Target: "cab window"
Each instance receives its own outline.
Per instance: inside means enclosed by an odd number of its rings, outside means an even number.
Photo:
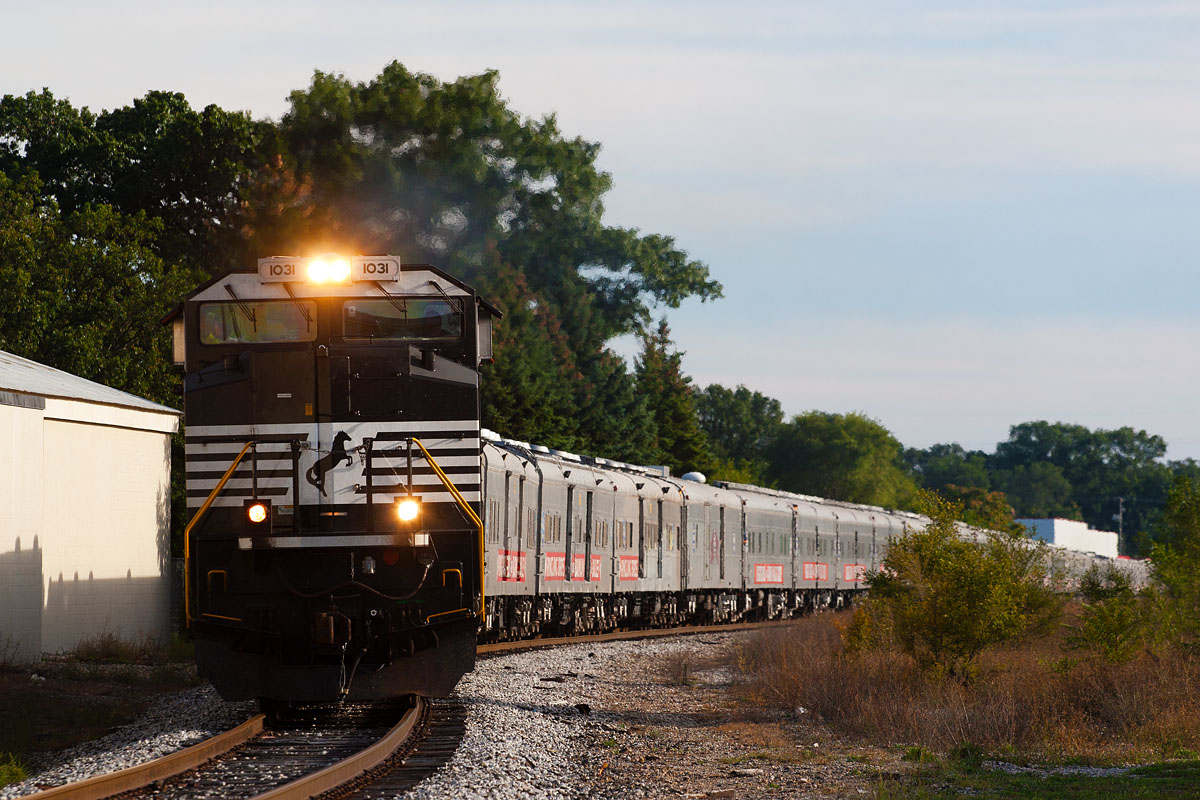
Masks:
[[[199,335],[202,344],[297,342],[310,341],[316,339],[316,303],[311,301],[240,301],[204,303],[199,307]]]
[[[413,299],[396,297],[346,300],[343,305],[343,336],[348,339],[427,340],[451,340],[461,338],[463,331],[462,314],[451,303],[441,299]]]

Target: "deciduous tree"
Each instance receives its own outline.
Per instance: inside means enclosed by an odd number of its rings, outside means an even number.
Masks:
[[[878,505],[893,508],[906,508],[912,501],[915,487],[901,460],[901,444],[881,424],[860,413],[841,414],[813,411],[796,416],[780,429],[768,451],[770,464],[768,476],[782,489],[834,499]]]
[[[711,384],[703,391],[695,394],[695,403],[700,424],[707,437],[715,459],[714,478],[751,483],[765,483],[768,469],[767,452],[783,424],[784,414],[779,401],[740,385],[732,390],[718,384]]]

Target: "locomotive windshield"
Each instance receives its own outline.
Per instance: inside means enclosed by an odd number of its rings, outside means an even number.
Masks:
[[[200,341],[204,344],[245,343],[261,343],[311,341],[316,338],[316,304],[311,301],[232,301],[200,304],[199,313],[199,325]]]
[[[345,338],[362,338],[392,340],[449,340],[461,338],[463,330],[462,314],[450,302],[440,299],[418,299],[391,297],[384,299],[377,298],[346,300],[343,305],[343,334]]]

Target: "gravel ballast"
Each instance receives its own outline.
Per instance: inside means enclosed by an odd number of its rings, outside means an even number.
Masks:
[[[53,765],[22,782],[0,788],[0,800],[22,796],[47,788],[125,769],[177,751],[236,726],[257,713],[257,703],[227,703],[220,698],[212,687],[207,685],[164,695],[133,722],[103,737],[54,754],[47,760]]]
[[[725,633],[574,645],[484,658],[462,681],[456,693],[468,710],[463,744],[447,764],[404,796],[414,798],[625,798],[780,797],[858,797],[878,779],[878,770],[846,757],[851,751],[808,730],[795,713],[768,721],[740,717],[726,688],[731,676],[712,656],[743,634]],[[257,711],[254,703],[223,703],[210,687],[169,694],[131,724],[93,742],[59,753],[56,765],[24,782],[0,789],[0,800],[127,767],[172,752],[239,723]]]

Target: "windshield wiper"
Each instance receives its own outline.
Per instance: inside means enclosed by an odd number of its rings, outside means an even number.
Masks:
[[[257,319],[254,311],[247,303],[237,296],[232,287],[232,285],[227,283],[224,287],[233,300],[235,304],[252,324],[254,332],[257,333]]]
[[[300,299],[295,296],[288,282],[283,282],[282,284],[286,292],[303,317],[306,323],[306,330],[311,331],[312,323],[312,318],[308,310]]]

